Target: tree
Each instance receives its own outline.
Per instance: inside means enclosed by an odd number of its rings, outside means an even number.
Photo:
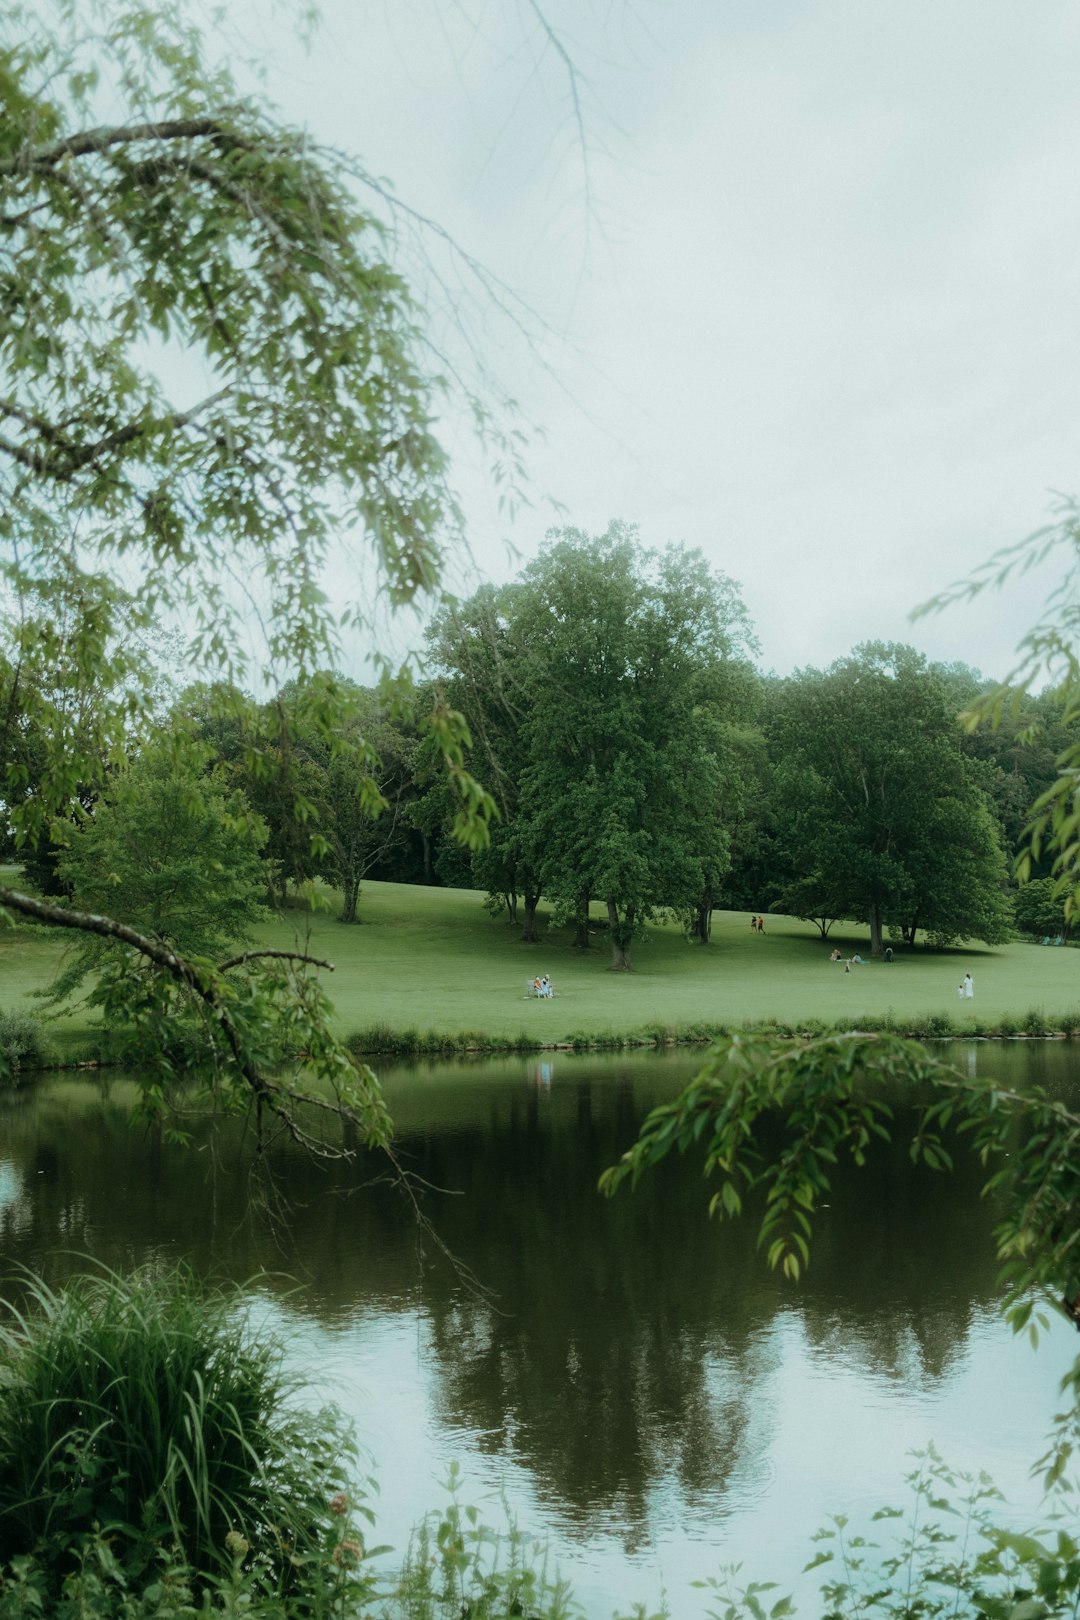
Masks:
[[[114,778],[105,797],[73,831],[59,861],[62,874],[79,907],[96,912],[108,910],[114,895],[121,892],[134,926],[187,955],[209,955],[246,937],[262,911],[260,856],[267,829],[239,793],[230,792],[220,769],[198,772],[167,749],[149,749]]]
[[[404,842],[408,828],[407,814],[413,787],[412,777],[416,745],[390,718],[376,694],[353,687],[349,717],[321,765],[318,789],[318,834],[326,849],[322,865],[342,894],[341,922],[356,923],[360,886],[365,876]]]
[[[458,625],[439,625],[436,638],[446,667],[480,699],[478,729],[486,738],[500,778],[514,784],[505,794],[510,835],[495,847],[528,899],[547,894],[558,918],[576,921],[581,944],[591,898],[605,903],[614,969],[627,970],[634,933],[659,910],[695,914],[729,860],[727,836],[721,817],[725,785],[717,745],[719,716],[737,709],[737,694],[745,684],[742,658],[752,639],[738,587],[727,576],[711,572],[699,554],[670,545],[662,554],[641,548],[634,526],[616,521],[599,537],[574,529],[553,530],[542,553],[510,588],[474,598]]]
[[[44,894],[64,893],[57,865],[71,818],[92,807],[109,775],[146,726],[136,724],[160,713],[166,683],[162,667],[163,638],[159,630],[130,623],[131,599],[104,575],[84,573],[73,560],[48,582],[29,581],[13,605],[18,615],[17,660],[8,664],[0,642],[0,693],[5,701],[0,714],[0,813],[23,832],[16,852],[26,880]],[[114,732],[108,720],[126,707],[131,719]],[[43,811],[48,805],[66,806],[54,827]]]
[[[1070,931],[1070,919],[1066,916],[1064,900],[1057,882],[1050,877],[1030,880],[1019,887],[1015,900],[1015,922],[1019,930],[1036,938],[1067,939]]]
[[[713,823],[713,838],[703,842],[702,889],[694,907],[685,915],[689,935],[705,946],[711,942],[712,912],[720,905],[733,863],[734,852],[741,838],[750,839],[755,823],[755,801],[762,763],[763,740],[756,728],[735,722],[721,705],[704,705],[698,712],[703,741],[716,764],[717,796],[711,805],[701,807],[702,824]]]
[[[136,681],[140,655],[115,632],[181,617],[193,626],[188,656],[208,673],[238,679],[246,668],[238,626],[256,587],[266,636],[264,673],[332,663],[339,623],[362,615],[355,604],[336,619],[319,582],[330,541],[377,558],[388,599],[403,603],[437,586],[443,548],[461,526],[443,452],[432,430],[439,373],[377,221],[357,205],[353,185],[363,172],[239,93],[226,67],[211,68],[181,10],[134,4],[16,1],[0,20],[0,493],[0,716],[30,715],[46,749],[37,792],[23,796],[24,767],[6,724],[0,786],[20,848],[64,827],[81,783],[124,751],[131,728],[149,709]],[[302,1048],[365,1133],[386,1134],[373,1080],[327,1034],[321,992],[296,952],[289,991],[263,961],[223,970],[184,955],[119,918],[58,906],[4,886],[0,905],[42,922],[125,943],[163,978],[160,1000],[193,995],[204,1011],[225,1090],[231,1084],[301,1136],[291,1084],[271,1077],[276,1055]],[[111,656],[106,694],[84,734],[65,726],[62,699],[27,674],[41,667],[40,616],[26,607],[62,594],[79,605],[69,651],[76,668],[93,671]],[[463,767],[464,721],[445,704],[428,717],[429,734],[458,797],[458,833],[481,840],[491,804]],[[335,733],[333,701],[317,715],[324,737]],[[495,433],[490,410],[475,400],[482,433]],[[146,1002],[127,979],[133,1011]]]
[[[521,798],[523,774],[527,765],[530,734],[526,722],[532,700],[533,671],[527,647],[516,634],[517,588],[482,586],[465,604],[448,605],[429,627],[429,642],[435,671],[446,681],[449,699],[468,716],[477,768],[499,810],[487,846],[473,853],[475,879],[485,887],[494,910],[504,905],[511,922],[516,924],[519,896],[523,905],[521,942],[534,944],[538,939],[536,915],[541,896],[539,868],[532,855]]]
[[[867,644],[825,672],[803,671],[786,684],[772,728],[772,745],[778,762],[778,821],[787,826],[783,840],[792,876],[780,903],[802,916],[855,918],[869,923],[872,955],[882,956],[884,927],[891,926],[912,944],[920,927],[939,942],[975,935],[993,944],[1007,937],[1009,910],[1005,894],[1005,868],[996,828],[974,764],[962,751],[960,731],[938,680],[920,655],[905,647]]]
[[[110,912],[117,895],[123,895],[128,924],[160,950],[188,960],[224,956],[227,949],[249,940],[251,927],[263,912],[261,852],[267,829],[240,794],[228,789],[222,770],[200,770],[166,746],[150,749],[113,777],[106,794],[71,830],[59,861],[60,876],[77,909],[95,916]],[[52,1001],[62,1001],[85,987],[88,1005],[99,1007],[128,1052],[160,1073],[162,1053],[167,1067],[177,1053],[188,1059],[203,1046],[197,1002],[188,985],[170,1002],[169,1028],[156,1018],[135,1019],[121,1007],[130,992],[146,1015],[156,998],[154,961],[131,951],[129,939],[103,931],[87,936],[60,973],[49,993]]]

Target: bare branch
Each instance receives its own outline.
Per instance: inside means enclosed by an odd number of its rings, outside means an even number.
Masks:
[[[331,972],[335,970],[334,963],[299,952],[277,949],[264,949],[246,952],[218,963],[218,970],[223,972],[232,968],[257,959],[268,958],[289,960],[324,968]]]

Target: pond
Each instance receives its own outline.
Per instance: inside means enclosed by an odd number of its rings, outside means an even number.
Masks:
[[[450,1463],[460,1463],[465,1497],[499,1520],[504,1499],[522,1526],[546,1536],[590,1618],[665,1596],[677,1620],[706,1613],[707,1598],[689,1584],[738,1561],[745,1576],[797,1585],[814,1530],[832,1513],[863,1519],[879,1503],[903,1504],[910,1451],[932,1440],[954,1467],[988,1469],[1025,1518],[1040,1498],[1028,1475],[1055,1407],[1058,1380],[1080,1347],[1073,1329],[1057,1318],[1036,1352],[999,1320],[992,1206],[979,1198],[980,1170],[962,1157],[954,1177],[911,1166],[903,1140],[880,1149],[867,1173],[844,1169],[817,1224],[811,1268],[798,1288],[767,1272],[750,1223],[710,1223],[700,1165],[676,1161],[610,1202],[596,1196],[596,1175],[632,1141],[644,1112],[686,1083],[700,1059],[692,1051],[601,1057],[562,1053],[469,1065],[420,1065],[383,1071],[405,1163],[431,1187],[425,1206],[440,1240],[476,1280],[476,1288],[418,1230],[401,1196],[354,1167],[319,1168],[291,1148],[277,1150],[284,1205],[252,1214],[262,1192],[246,1171],[239,1127],[176,1150],[128,1123],[133,1088],[121,1078],[53,1077],[0,1112],[0,1247],[7,1276],[21,1263],[57,1282],[91,1256],[121,1270],[155,1257],[184,1257],[201,1272],[252,1284],[259,1312],[285,1334],[318,1399],[334,1398],[354,1416],[379,1482],[379,1537],[401,1548],[420,1513],[439,1504]],[[1075,1096],[1077,1055],[1065,1042],[952,1045],[952,1061]]]

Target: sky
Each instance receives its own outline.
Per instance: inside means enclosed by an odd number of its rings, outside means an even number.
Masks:
[[[865,639],[910,641],[931,656],[1004,677],[1054,578],[1053,570],[913,625],[910,610],[1050,519],[1059,493],[1080,492],[1080,96],[1080,7],[1057,0],[1022,7],[1008,0],[764,0],[322,0],[323,24],[306,56],[281,16],[265,29],[269,92],[290,118],[392,181],[399,199],[438,222],[522,301],[529,340],[462,283],[451,301],[484,359],[542,434],[526,451],[534,503],[510,521],[457,418],[443,423],[469,521],[470,549],[449,572],[457,590],[511,578],[559,522],[598,532],[614,517],[638,523],[644,544],[686,543],[741,583],[767,670],[826,665]],[[451,343],[445,300],[418,259],[414,276],[441,340]]]

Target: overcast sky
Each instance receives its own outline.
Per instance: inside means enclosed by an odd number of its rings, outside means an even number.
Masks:
[[[547,439],[529,452],[537,506],[511,524],[497,513],[473,459],[458,445],[476,578],[509,579],[557,520],[597,531],[615,516],[638,522],[645,543],[687,542],[741,582],[768,669],[826,664],[865,638],[899,639],[1002,676],[1051,579],[912,626],[909,609],[1048,519],[1055,491],[1079,491],[1080,8],[1063,0],[881,0],[536,0],[580,74],[581,138],[566,70],[531,0],[323,0],[323,29],[306,59],[284,31],[270,33],[271,91],[292,119],[359,156],[523,296],[555,332],[540,364],[493,317],[480,325],[492,361]]]

